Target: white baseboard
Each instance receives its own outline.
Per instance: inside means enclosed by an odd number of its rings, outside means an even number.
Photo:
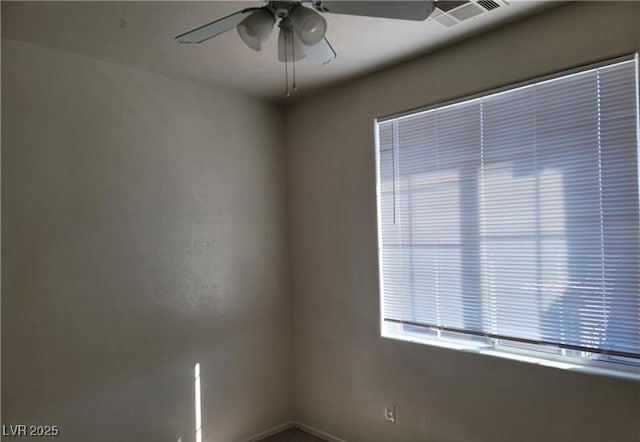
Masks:
[[[346,441],[331,434],[324,432],[313,427],[296,421],[293,425],[313,435],[326,440],[329,442],[346,442]]]
[[[243,442],[256,442],[261,440],[267,437],[297,426],[297,425],[294,421],[290,421],[271,428],[242,441]]]
[[[290,421],[271,428],[242,441],[243,442],[257,442],[265,438],[294,427],[298,428],[308,433],[323,439],[329,442],[346,442],[346,441],[328,433],[322,431],[306,424],[296,421]]]

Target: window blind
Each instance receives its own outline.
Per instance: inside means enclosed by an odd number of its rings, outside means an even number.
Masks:
[[[482,337],[633,358],[640,358],[640,297],[639,293],[640,233],[638,178],[638,83],[636,60],[625,60],[481,97],[377,122],[379,239],[383,321],[433,331]]]

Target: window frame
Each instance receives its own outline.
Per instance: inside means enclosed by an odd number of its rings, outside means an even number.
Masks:
[[[386,321],[384,317],[384,290],[382,240],[381,182],[379,125],[387,121],[448,107],[510,92],[536,84],[539,84],[586,71],[630,61],[635,61],[636,141],[638,172],[638,184],[640,188],[640,65],[638,53],[631,53],[616,57],[604,59],[585,65],[581,65],[544,75],[531,78],[496,88],[489,89],[470,95],[461,96],[448,100],[379,117],[373,121],[375,160],[377,235],[380,337],[410,342],[509,359],[527,363],[587,373],[634,380],[640,382],[640,362],[631,364],[623,361],[609,362],[607,355],[597,355],[598,359],[591,359],[588,352],[582,352],[582,356],[575,355],[580,351],[539,344],[514,345],[514,341],[505,346],[500,339],[488,336],[479,336],[477,342],[472,342],[467,334],[465,339],[458,341],[454,338],[441,339],[442,329],[431,329],[436,336],[431,338],[424,327],[421,332],[401,331],[393,331],[394,326],[400,327],[407,326]],[[554,349],[549,352],[543,351],[544,348]]]

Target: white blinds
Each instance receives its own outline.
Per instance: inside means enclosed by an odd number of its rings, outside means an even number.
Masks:
[[[530,343],[543,343],[571,349],[629,357],[640,357],[639,233],[638,152],[638,113],[636,60],[629,60],[446,106],[378,122],[378,161],[381,271],[384,321]]]

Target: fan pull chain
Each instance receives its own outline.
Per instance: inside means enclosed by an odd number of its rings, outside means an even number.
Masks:
[[[294,92],[297,91],[296,74],[296,70],[295,57],[292,63],[293,69],[293,82],[292,89]]]
[[[288,32],[284,31],[284,40],[285,62],[285,96],[288,97],[290,96],[289,84],[288,75],[288,42],[287,40]]]
[[[297,90],[296,77],[296,65],[295,46],[295,42],[294,37],[292,31],[292,36],[291,40],[292,44],[292,70],[293,80],[292,89],[294,92]]]

